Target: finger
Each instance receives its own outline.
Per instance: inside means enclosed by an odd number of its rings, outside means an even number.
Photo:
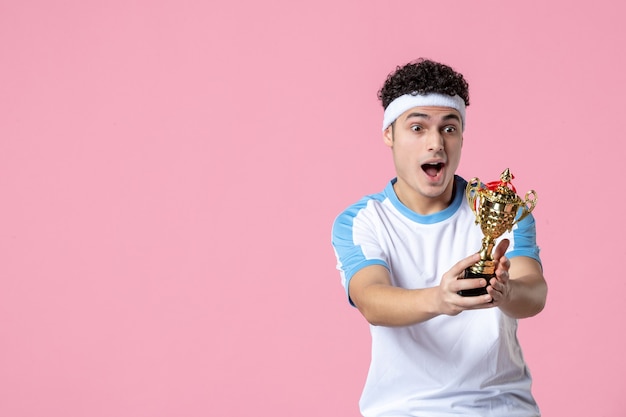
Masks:
[[[456,292],[463,290],[468,290],[481,288],[485,288],[487,285],[487,280],[483,278],[468,278],[464,279],[457,280],[454,284],[454,288],[452,289]]]
[[[488,288],[487,286],[487,291],[491,293],[492,292],[502,292],[504,288],[504,284],[497,278],[492,278],[490,282],[490,284]]]
[[[499,260],[498,259],[505,255],[507,249],[508,249],[510,242],[508,239],[503,239],[496,247],[493,254],[493,259]]]
[[[502,267],[504,269],[508,271],[510,267],[510,261],[508,257],[504,256],[503,255],[500,259],[499,263]]]
[[[496,277],[495,281],[497,281],[506,285],[509,279],[509,274],[510,260],[506,256],[502,256],[497,262],[497,268],[495,272]]]
[[[449,271],[456,276],[463,276],[466,269],[473,265],[480,260],[480,255],[477,253],[469,256],[461,260],[454,265]]]
[[[496,306],[496,302],[493,296],[489,294],[484,294],[486,295],[482,295],[471,297],[460,297],[460,301],[457,303],[465,309],[472,310],[480,309],[491,308]]]
[[[498,280],[504,282],[508,281],[509,277],[508,266],[509,266],[507,262],[501,263],[496,272],[497,281]]]
[[[499,284],[494,285],[487,287],[488,296],[491,298],[490,303],[492,304],[496,304],[503,298],[502,295],[501,291],[497,287]]]

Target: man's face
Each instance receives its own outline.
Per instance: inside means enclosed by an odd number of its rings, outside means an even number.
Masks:
[[[391,148],[397,175],[395,190],[400,200],[408,207],[421,214],[430,214],[441,210],[448,206],[452,197],[454,175],[459,164],[463,139],[460,114],[454,109],[446,107],[415,107],[403,113],[383,134],[384,142]]]

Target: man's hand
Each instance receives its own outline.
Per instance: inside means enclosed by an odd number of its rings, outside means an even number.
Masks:
[[[493,308],[495,303],[493,294],[486,294],[475,296],[462,296],[458,294],[459,291],[472,289],[483,288],[488,284],[485,278],[464,278],[465,270],[480,260],[479,254],[473,254],[456,263],[450,270],[443,275],[441,282],[438,288],[438,305],[441,314],[450,315],[457,315],[465,310],[488,308]],[[508,246],[508,240],[507,243],[498,245],[502,255]]]
[[[510,260],[504,255],[509,245],[509,239],[503,239],[497,246],[493,254],[493,258],[496,264],[495,277],[490,280],[490,285],[487,289],[487,291],[492,300],[492,305],[499,306],[507,303],[510,295],[510,290],[509,271],[511,264]]]

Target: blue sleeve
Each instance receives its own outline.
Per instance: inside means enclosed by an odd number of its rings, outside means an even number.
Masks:
[[[515,225],[513,231],[513,247],[507,252],[506,256],[510,258],[518,256],[525,256],[537,260],[541,265],[540,250],[536,242],[536,233],[535,220],[531,213]]]
[[[334,222],[332,230],[332,243],[337,260],[337,265],[346,294],[351,304],[353,304],[349,296],[349,283],[354,274],[364,267],[372,265],[381,265],[388,268],[387,263],[379,257],[366,256],[362,244],[356,242],[355,235],[355,219],[359,211],[365,206],[354,205],[338,216]],[[365,229],[361,226],[359,230],[361,236],[361,240],[369,241],[370,250],[372,245],[378,246],[373,231]],[[370,239],[363,239],[363,235],[370,235]],[[381,250],[376,248],[375,252]]]

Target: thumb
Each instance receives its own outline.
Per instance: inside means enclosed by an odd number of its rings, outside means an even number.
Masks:
[[[503,256],[508,248],[510,244],[510,243],[509,239],[503,239],[496,247],[494,252],[493,255],[493,260],[497,260]]]
[[[480,255],[477,253],[475,253],[457,262],[449,271],[456,276],[460,276],[464,275],[464,271],[468,268],[473,265],[480,260]]]

